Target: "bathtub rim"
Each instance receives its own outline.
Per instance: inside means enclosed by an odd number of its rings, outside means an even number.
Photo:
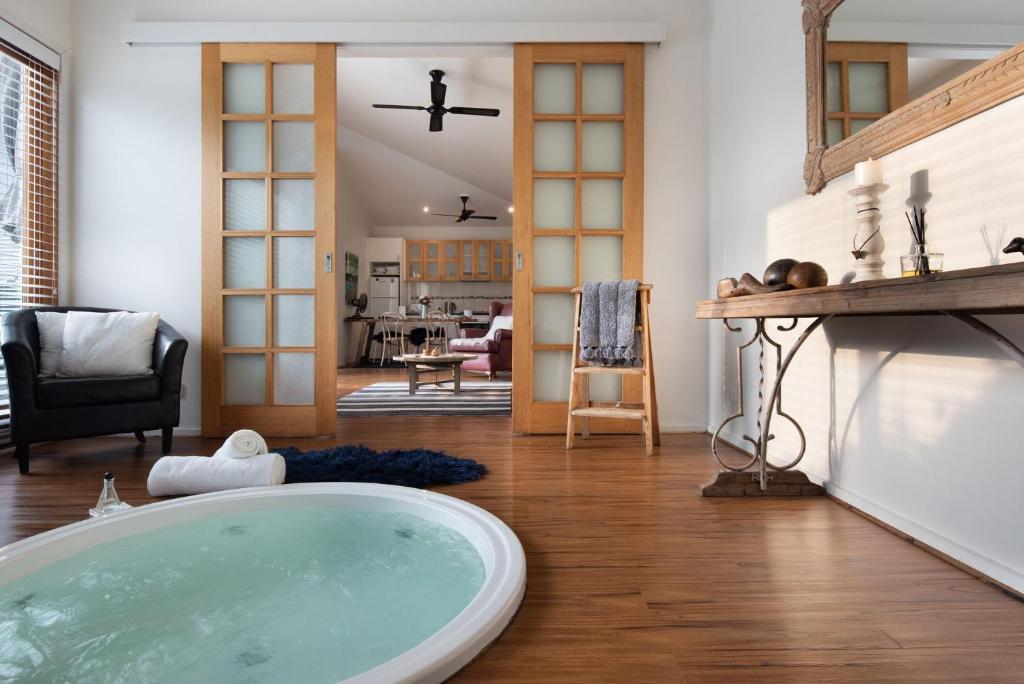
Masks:
[[[307,483],[239,489],[178,498],[143,505],[104,518],[88,519],[62,526],[0,547],[0,581],[4,584],[100,543],[231,510],[231,503],[263,501],[285,508],[290,501],[301,504],[303,499],[329,498],[338,503],[377,501],[370,507],[382,510],[402,510],[454,528],[467,538],[480,556],[485,566],[485,580],[475,596],[454,618],[429,637],[394,658],[344,680],[345,684],[377,682],[442,682],[469,663],[502,633],[520,606],[526,587],[525,553],[517,536],[502,520],[482,508],[461,499],[436,492],[393,485],[345,482]],[[386,505],[398,503],[408,507],[394,509]],[[6,578],[12,565],[17,572]]]

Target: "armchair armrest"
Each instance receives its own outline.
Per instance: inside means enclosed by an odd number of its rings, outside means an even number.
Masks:
[[[18,324],[9,313],[0,327],[0,351],[3,357],[6,372],[12,421],[12,436],[15,441],[19,441],[23,428],[19,419],[29,420],[35,409],[35,389],[38,372],[38,361],[24,324]]]
[[[181,379],[183,364],[188,345],[187,340],[173,327],[161,320],[158,324],[154,339],[153,354],[153,371],[161,377],[161,392],[166,395],[169,391],[176,394],[180,391]]]
[[[494,340],[500,344],[503,342],[511,342],[512,338],[512,330],[504,329],[499,329],[495,331]]]
[[[487,330],[480,328],[460,328],[460,338],[464,339],[477,338],[485,337]]]

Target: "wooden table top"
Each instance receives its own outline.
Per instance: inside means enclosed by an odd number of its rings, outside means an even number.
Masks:
[[[875,280],[813,288],[697,302],[697,319],[815,317],[825,315],[851,316],[932,314],[947,311],[977,314],[1024,313],[1024,261],[1010,264],[965,269],[921,276]]]
[[[399,355],[392,358],[396,361],[405,362],[410,362],[427,365],[432,364],[448,364],[457,363],[478,358],[477,355],[462,353],[451,353],[434,356],[418,354],[411,354]]]

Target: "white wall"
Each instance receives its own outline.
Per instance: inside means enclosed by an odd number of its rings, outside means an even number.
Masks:
[[[157,0],[80,0],[73,5],[74,86],[70,104],[74,143],[69,214],[75,245],[69,266],[73,302],[158,310],[191,340],[184,381],[189,391],[183,405],[182,426],[195,427],[199,424],[200,244],[200,75],[198,47],[132,49],[118,42],[117,29],[121,22],[135,20],[246,20],[567,21],[664,20],[669,34],[665,44],[647,50],[645,206],[645,275],[656,286],[652,313],[664,429],[703,429],[707,423],[706,384],[706,326],[691,320],[690,306],[706,289],[706,207],[707,45],[705,0],[634,0],[501,1],[452,0],[444,3],[312,0],[291,3],[185,0],[173,3]]]
[[[949,319],[874,318],[837,320],[815,334],[799,354],[786,380],[785,409],[799,420],[807,434],[807,455],[801,467],[837,496],[913,536],[1019,590],[1024,590],[1024,526],[1017,483],[1019,398],[1024,392],[1024,371],[976,333]],[[850,246],[854,229],[850,174],[832,181],[818,197],[803,196],[801,170],[804,142],[803,58],[799,8],[787,0],[759,3],[719,0],[712,4],[711,271],[708,292],[718,277],[749,271],[757,276],[770,260],[787,255],[823,264],[834,282],[851,267]],[[1008,235],[1023,234],[1024,197],[1020,179],[1024,170],[1024,99],[1018,99],[884,157],[885,179],[890,186],[882,205],[886,276],[898,276],[898,257],[911,242],[903,215],[911,172],[927,169],[934,198],[928,203],[931,245],[946,254],[948,270],[988,264],[990,258],[979,230],[983,223],[996,230],[1008,223]],[[722,335],[715,332],[709,371],[711,424],[716,425],[732,402],[722,388],[732,377],[733,353],[730,345],[724,369]],[[797,442],[794,431],[775,421],[772,461],[788,461]],[[1024,342],[1024,323],[1007,316],[986,319],[1017,342]],[[745,69],[732,47],[738,41],[769,61],[757,70]],[[747,407],[756,408],[756,355],[747,356]],[[753,110],[765,124],[760,130],[738,120]],[[797,332],[776,336],[788,346]],[[744,430],[738,427],[727,436],[737,442]]]
[[[355,313],[355,308],[349,305],[345,297],[345,277],[346,252],[351,252],[359,258],[359,270],[357,282],[357,294],[367,292],[368,276],[370,267],[366,249],[366,241],[372,230],[372,225],[365,208],[348,175],[340,169],[337,175],[336,200],[337,204],[335,257],[336,261],[336,277],[338,320],[337,356],[339,366],[343,365],[346,360],[354,355],[354,350],[358,343],[358,329],[354,326],[342,324],[342,320],[347,316]]]

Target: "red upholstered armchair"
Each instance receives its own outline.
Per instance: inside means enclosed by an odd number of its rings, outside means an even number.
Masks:
[[[451,340],[449,346],[452,352],[475,354],[478,358],[464,362],[461,369],[487,373],[489,379],[493,380],[497,372],[512,372],[512,331],[501,329],[496,331],[493,340],[486,339],[487,330],[479,329],[461,329],[460,338]],[[491,302],[489,309],[488,329],[496,316],[513,316],[513,307],[511,303]]]

